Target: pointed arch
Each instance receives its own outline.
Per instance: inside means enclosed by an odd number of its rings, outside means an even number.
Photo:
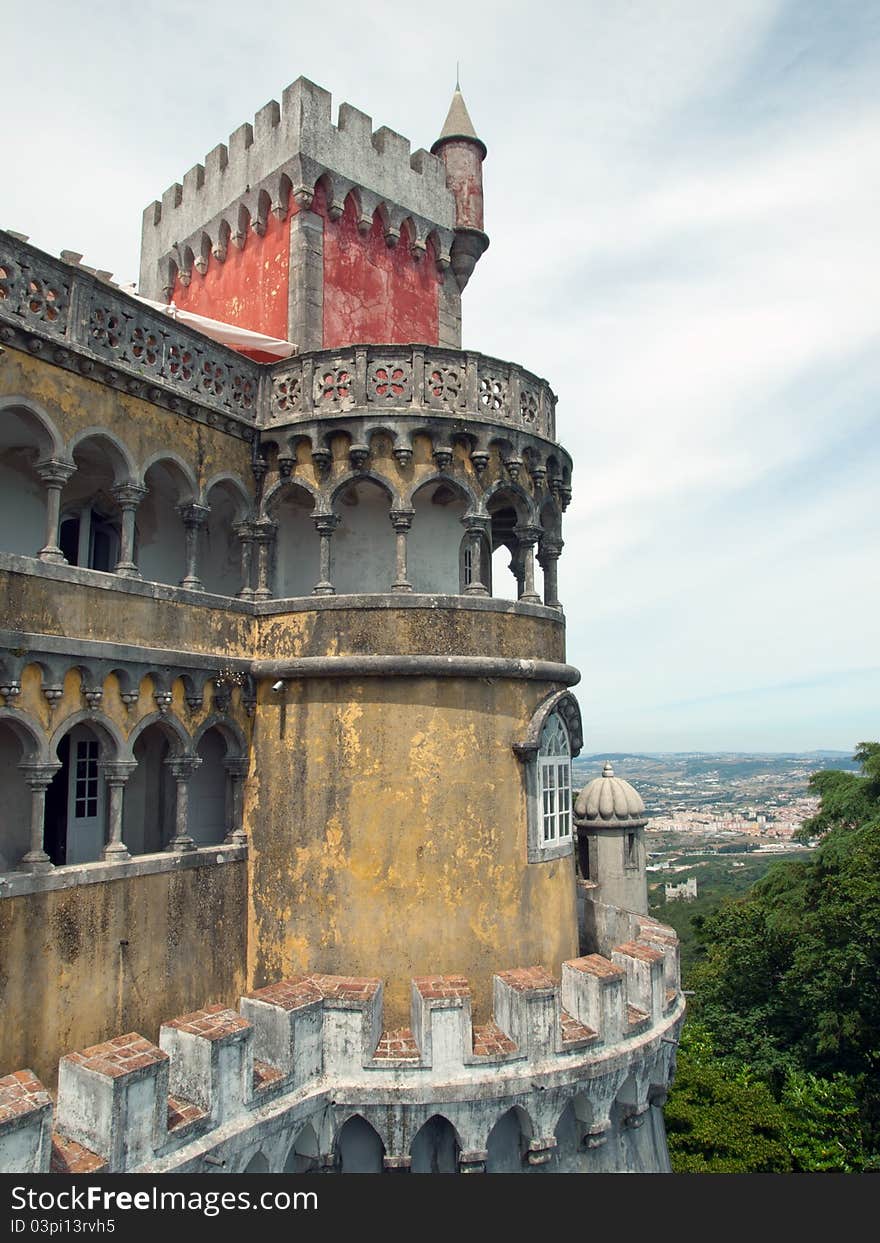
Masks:
[[[339,1129],[336,1136],[335,1147],[341,1173],[382,1173],[386,1146],[378,1132],[360,1113],[351,1114]]]
[[[0,424],[5,434],[4,439],[8,438],[9,423],[13,414],[19,416],[24,426],[35,432],[36,446],[40,459],[66,457],[64,442],[56,424],[44,407],[30,397],[14,394],[0,398]]]
[[[309,1121],[297,1134],[287,1153],[283,1167],[282,1173],[304,1174],[313,1172],[319,1164],[320,1156],[318,1138],[312,1125]]]
[[[169,464],[171,468],[169,473],[175,481],[179,490],[178,500],[182,503],[189,501],[195,502],[199,495],[199,488],[195,474],[187,462],[175,451],[168,449],[162,449],[154,452],[144,462],[139,482],[146,485],[146,476],[151,469],[157,466]]]
[[[9,726],[19,739],[26,759],[30,763],[48,764],[52,761],[45,734],[39,722],[19,708],[11,709],[5,706],[0,709],[0,722]]]
[[[451,1122],[443,1114],[435,1113],[428,1118],[415,1135],[410,1146],[411,1173],[445,1173],[454,1174],[459,1172],[459,1157],[463,1147],[460,1135]]]
[[[132,455],[123,441],[108,429],[98,426],[91,426],[75,434],[68,443],[65,449],[65,457],[75,462],[75,455],[88,441],[94,441],[107,456],[112,466],[114,485],[137,479],[137,472]]]
[[[59,744],[67,733],[80,724],[84,724],[94,729],[108,747],[110,754],[104,758],[115,760],[129,759],[131,749],[115,722],[105,714],[97,710],[83,709],[67,716],[57,725],[50,738],[48,746],[50,759],[55,756]]]
[[[134,745],[138,738],[150,727],[154,725],[159,726],[171,745],[175,755],[194,755],[194,750],[191,737],[182,723],[174,713],[169,710],[163,713],[157,711],[141,718],[132,729],[128,738],[128,749],[133,753]]]
[[[530,1115],[520,1106],[513,1106],[501,1115],[489,1133],[486,1144],[487,1156],[486,1173],[522,1173],[529,1140],[533,1137],[534,1130]]]
[[[217,714],[210,714],[198,727],[192,735],[192,748],[195,753],[201,740],[208,730],[215,729],[223,736],[227,743],[229,756],[244,757],[248,752],[248,745],[244,734],[239,725],[231,718]]]

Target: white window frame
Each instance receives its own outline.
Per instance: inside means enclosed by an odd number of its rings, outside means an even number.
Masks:
[[[541,800],[541,845],[546,847],[572,837],[571,806],[571,762],[568,732],[560,716],[553,712],[548,718],[542,731],[537,761],[538,771],[538,783]]]
[[[573,854],[574,848],[571,760],[579,753],[582,741],[581,721],[578,706],[570,692],[566,691],[549,696],[534,714],[524,741],[513,745],[513,749],[523,766],[527,819],[527,855],[529,863],[540,863]]]

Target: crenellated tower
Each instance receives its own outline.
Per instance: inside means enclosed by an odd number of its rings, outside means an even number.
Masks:
[[[296,343],[301,351],[375,341],[460,346],[460,293],[489,240],[483,232],[481,162],[486,149],[473,130],[461,93],[457,89],[443,132],[432,150],[411,152],[409,141],[385,126],[373,132],[371,118],[344,103],[333,125],[330,93],[301,77],[283,92],[281,105],[272,100],[235,132],[144,211],[140,287],[145,296]]]

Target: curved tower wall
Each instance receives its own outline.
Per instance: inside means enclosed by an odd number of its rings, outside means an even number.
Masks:
[[[523,769],[512,748],[542,700],[562,683],[519,676],[518,662],[536,660],[564,671],[563,624],[535,606],[527,617],[498,602],[412,596],[404,607],[369,598],[332,600],[332,641],[303,645],[321,669],[315,676],[291,677],[278,692],[268,676],[261,682],[254,730],[254,760],[246,810],[250,825],[251,921],[249,977],[255,987],[292,973],[383,975],[387,1027],[409,1024],[411,977],[435,973],[467,976],[480,1022],[491,1016],[492,977],[514,949],[517,962],[543,964],[555,974],[577,951],[573,854],[538,865],[529,863]],[[393,653],[392,671],[372,669],[375,660]],[[295,620],[312,630],[317,619],[304,610]],[[449,666],[438,678],[431,654]]]

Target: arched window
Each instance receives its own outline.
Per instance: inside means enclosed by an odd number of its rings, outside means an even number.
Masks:
[[[573,852],[571,770],[572,759],[579,754],[583,739],[582,723],[577,703],[570,691],[561,691],[548,696],[534,712],[524,738],[513,744],[513,750],[523,767],[527,820],[528,862],[541,863]]]
[[[538,774],[541,799],[542,831],[542,842],[547,846],[571,837],[571,751],[567,728],[558,713],[553,712],[547,719],[541,732],[538,756]]]

